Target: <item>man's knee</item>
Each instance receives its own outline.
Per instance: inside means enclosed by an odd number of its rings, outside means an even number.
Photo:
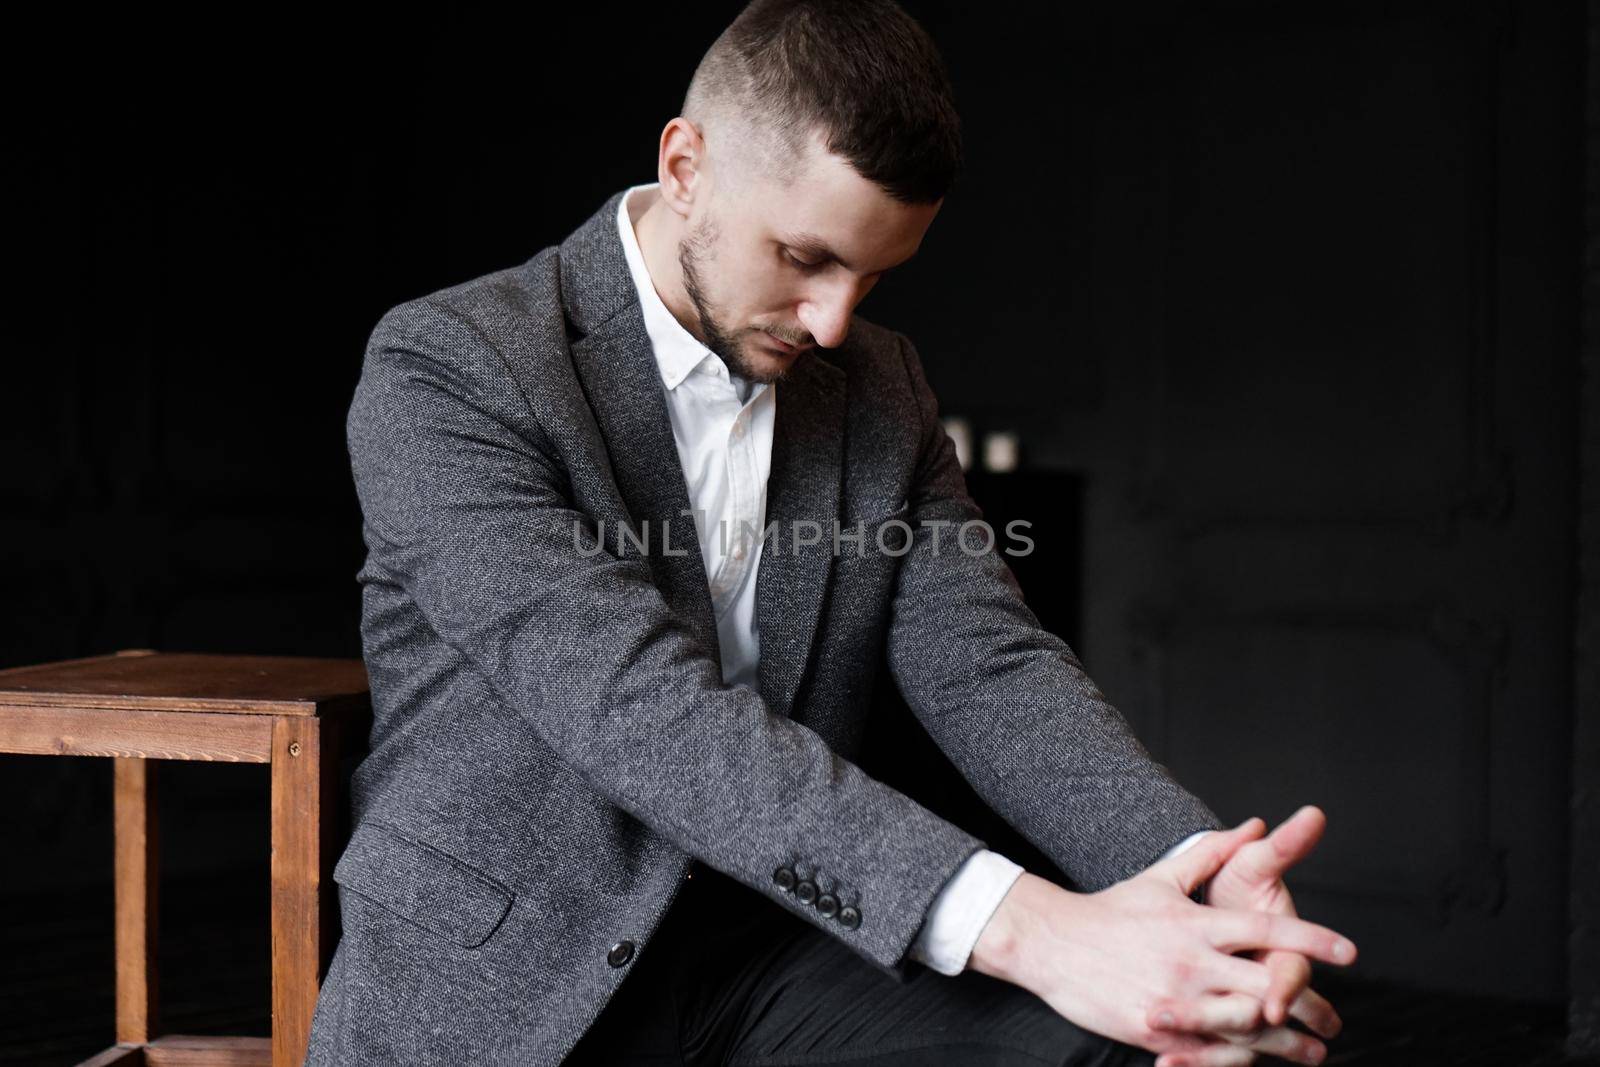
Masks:
[[[971,1024],[970,1038],[994,1046],[995,1065],[1042,1067],[1153,1067],[1156,1054],[1085,1029],[1063,1016],[1038,996],[1024,989],[986,976],[965,973],[954,981],[966,983],[982,1008],[966,1020]],[[968,1062],[957,1058],[950,1063]]]

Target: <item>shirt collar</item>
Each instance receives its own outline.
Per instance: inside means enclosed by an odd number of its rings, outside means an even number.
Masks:
[[[664,305],[648,273],[628,211],[628,202],[638,190],[658,190],[659,182],[628,187],[620,201],[617,222],[625,258],[641,303],[644,325],[650,341],[662,380],[668,390],[673,390],[708,359],[706,370],[727,379],[728,373],[722,361],[692,335]]]

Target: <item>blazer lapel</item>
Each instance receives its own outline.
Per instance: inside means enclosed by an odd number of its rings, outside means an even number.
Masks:
[[[764,545],[757,574],[756,611],[760,640],[759,682],[761,695],[774,713],[790,715],[812,646],[833,563],[833,534],[841,514],[840,503],[846,389],[844,371],[809,351],[799,357],[776,388],[774,441],[768,486],[766,525],[778,524]],[[804,539],[820,533],[818,544],[795,546],[797,531]],[[796,527],[809,521],[817,526]]]
[[[575,337],[570,346],[573,364],[604,440],[616,482],[640,539],[648,531],[652,574],[670,606],[686,620],[715,659],[721,656],[707,577],[694,532],[685,476],[679,461],[661,381],[616,228],[620,191],[562,243],[559,253],[562,300]],[[832,537],[840,512],[846,386],[844,371],[809,351],[799,357],[776,387],[774,438],[765,523],[777,522],[773,538],[764,543],[757,575],[756,613],[760,639],[759,690],[767,705],[778,714],[789,716],[809,658],[833,564]],[[808,523],[800,533],[818,536],[818,544],[795,546],[797,524]],[[660,533],[670,527],[673,556],[661,552]],[[614,546],[615,532],[607,529],[607,543]]]
[[[572,362],[603,439],[617,486],[632,521],[633,535],[648,546],[646,555],[653,579],[671,608],[684,619],[716,660],[721,656],[707,577],[697,541],[684,472],[679,461],[661,380],[616,228],[619,192],[561,245],[561,286],[568,317],[581,336],[570,343]],[[605,545],[615,551],[619,530],[605,530]]]

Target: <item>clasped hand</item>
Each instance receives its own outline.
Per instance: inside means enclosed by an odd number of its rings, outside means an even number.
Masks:
[[[1192,847],[1096,894],[1074,893],[1029,873],[1020,876],[974,947],[971,966],[1033,991],[1068,1019],[1089,1030],[1158,1053],[1157,1067],[1240,1067],[1265,1053],[1308,1064],[1322,1063],[1327,1049],[1317,1037],[1285,1026],[1291,1016],[1325,1039],[1336,1035],[1342,1024],[1329,1003],[1309,987],[1311,958],[1343,967],[1356,959],[1356,946],[1333,930],[1298,918],[1281,874],[1308,854],[1319,839],[1327,821],[1320,810],[1308,805],[1263,838],[1266,824],[1256,817],[1231,830],[1209,834]],[[1187,895],[1208,882],[1207,905],[1198,905]]]

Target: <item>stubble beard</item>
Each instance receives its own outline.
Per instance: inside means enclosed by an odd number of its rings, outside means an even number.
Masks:
[[[685,291],[696,312],[706,347],[718,357],[732,374],[756,383],[774,383],[785,377],[787,366],[775,372],[756,368],[745,357],[739,344],[719,323],[706,295],[698,264],[707,257],[717,238],[716,227],[707,219],[703,219],[679,245],[679,260]]]

